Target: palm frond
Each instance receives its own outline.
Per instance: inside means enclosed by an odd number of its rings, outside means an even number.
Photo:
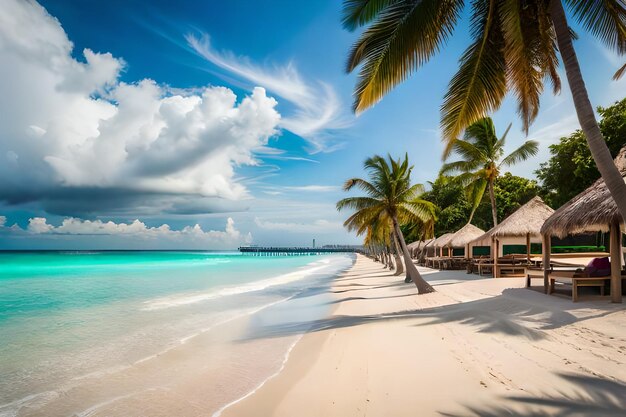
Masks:
[[[416,199],[411,201],[403,203],[398,206],[398,219],[400,223],[404,224],[417,221],[418,222],[428,222],[436,219],[436,206],[431,202],[419,199]]]
[[[558,72],[559,63],[558,52],[558,47],[556,37],[556,33],[553,26],[548,8],[549,4],[542,2],[537,2],[533,4],[537,7],[535,19],[522,23],[526,26],[531,25],[536,21],[536,29],[541,39],[536,48],[536,53],[540,56],[539,60],[543,66],[543,73],[550,81],[552,85],[554,95],[559,94],[561,89],[561,81]]]
[[[379,196],[379,191],[374,185],[367,181],[363,179],[359,178],[352,178],[345,181],[343,188],[344,191],[349,191],[355,187],[356,187],[364,191],[371,197],[375,197]]]
[[[453,146],[454,152],[458,154],[463,160],[468,161],[480,161],[480,163],[487,161],[489,159],[489,155],[480,147],[476,146],[475,142],[471,136],[471,125],[469,129],[466,133],[465,137],[471,140],[456,140]]]
[[[502,33],[498,16],[498,2],[494,0],[487,1],[475,1],[471,25],[474,41],[461,57],[459,70],[451,80],[441,108],[441,124],[445,146],[443,155],[445,160],[452,150],[455,140],[466,127],[490,112],[498,108],[506,93],[506,65]]]
[[[622,0],[565,0],[572,11],[574,16],[581,24],[584,27],[606,44],[610,48],[621,54],[626,53],[626,3]]]
[[[512,126],[511,122],[507,127],[507,128],[501,138],[497,140],[496,144],[494,146],[494,151],[495,149],[498,153],[499,151],[498,157],[501,157],[504,152],[504,146],[506,142],[506,139],[510,130]]]
[[[387,6],[402,0],[344,0],[342,11],[342,23],[345,28],[350,31],[353,31],[360,27],[369,23]]]
[[[523,124],[523,130],[527,134],[530,126],[538,114],[540,102],[540,96],[543,91],[544,65],[541,61],[542,55],[536,52],[540,47],[539,43],[543,40],[537,29],[538,25],[534,24],[525,24],[525,15],[529,15],[535,18],[537,12],[533,2],[522,3],[518,0],[502,0],[500,10],[503,36],[505,40],[505,56],[507,67],[507,76],[510,88],[514,91],[517,98],[518,108]]]
[[[613,80],[619,80],[623,75],[626,71],[626,65],[625,63],[622,67],[617,70],[613,77]]]
[[[373,198],[367,197],[349,197],[341,200],[337,202],[336,207],[338,211],[345,209],[361,210],[374,207],[381,204],[381,201]]]
[[[447,175],[455,173],[463,173],[471,171],[477,168],[474,162],[469,161],[462,160],[443,164],[440,170],[439,175]]]
[[[466,187],[466,192],[467,200],[470,202],[472,209],[468,222],[472,222],[471,221],[476,210],[480,204],[483,198],[488,182],[485,178],[478,177]]]
[[[384,7],[378,9],[376,20],[365,31],[350,51],[346,68],[349,73],[362,64],[355,90],[355,98],[353,109],[357,114],[377,103],[382,97],[428,60],[450,36],[463,6],[463,0],[440,1],[436,0],[406,0],[390,2]]]
[[[417,183],[409,187],[406,187],[406,189],[402,191],[398,194],[398,198],[402,200],[412,200],[416,198],[420,195],[424,193],[424,186],[421,184]]]
[[[510,166],[534,156],[538,153],[538,142],[531,140],[527,141],[518,148],[512,152],[502,160],[500,166]]]
[[[481,170],[476,171],[464,172],[456,176],[451,178],[451,182],[458,184],[463,187],[467,187],[478,179],[482,177],[483,171]]]

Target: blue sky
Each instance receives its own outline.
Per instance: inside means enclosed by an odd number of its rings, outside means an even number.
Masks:
[[[339,189],[345,178],[362,175],[362,160],[374,154],[409,154],[417,183],[434,179],[440,166],[439,107],[458,60],[469,41],[467,19],[463,19],[450,43],[440,54],[372,109],[357,117],[350,112],[355,76],[344,74],[345,55],[358,35],[341,29],[339,1],[321,0],[313,2],[193,1],[62,1],[20,2],[11,0],[0,5],[0,56],[6,67],[1,71],[4,117],[0,115],[0,152],[8,161],[0,171],[5,186],[0,190],[0,248],[233,248],[240,244],[305,245],[316,237],[318,243],[358,243],[360,239],[344,231],[333,204],[344,195]],[[607,105],[624,96],[626,83],[610,81],[612,74],[623,61],[575,25],[580,37],[576,46],[593,105]],[[532,177],[540,162],[547,160],[549,144],[578,127],[566,82],[562,93],[555,97],[548,91],[544,94],[541,111],[528,137],[540,141],[540,155],[512,169],[512,173]],[[527,139],[521,132],[514,101],[508,99],[493,117],[501,133],[510,122],[514,123],[507,145],[512,149]]]

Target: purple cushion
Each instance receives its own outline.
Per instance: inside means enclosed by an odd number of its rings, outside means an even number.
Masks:
[[[611,265],[608,257],[604,257],[600,258],[596,258],[592,259],[586,267],[585,271],[589,276],[593,277],[602,276],[606,276],[611,274]]]

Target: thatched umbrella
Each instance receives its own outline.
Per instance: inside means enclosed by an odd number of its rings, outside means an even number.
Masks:
[[[621,302],[621,266],[622,262],[621,231],[621,226],[624,222],[614,201],[603,179],[598,179],[594,184],[573,198],[553,213],[545,222],[541,230],[544,242],[544,283],[545,291],[548,292],[550,253],[549,247],[551,236],[563,237],[567,235],[589,232],[610,231],[611,281],[611,294],[612,302]],[[615,162],[623,177],[626,176],[626,146],[620,150]]]
[[[448,242],[448,246],[451,248],[457,247],[463,247],[465,251],[465,257],[469,259],[469,243],[481,236],[485,233],[483,230],[469,223],[468,223],[452,235]]]

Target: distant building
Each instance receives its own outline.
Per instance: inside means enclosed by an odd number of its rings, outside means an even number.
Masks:
[[[315,248],[316,246],[316,241],[317,240],[313,239],[312,246],[312,248]]]

